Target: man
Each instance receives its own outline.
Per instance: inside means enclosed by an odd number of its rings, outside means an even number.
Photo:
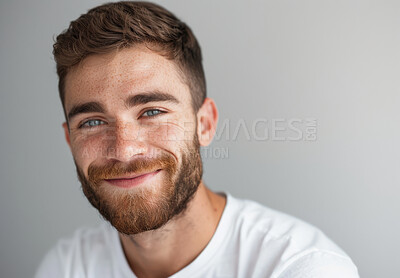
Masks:
[[[254,202],[237,199],[230,195],[210,191],[202,180],[202,164],[199,148],[210,144],[216,129],[218,114],[214,101],[207,97],[200,47],[189,27],[163,8],[154,4],[142,2],[120,2],[107,4],[95,8],[71,23],[69,28],[57,37],[54,53],[59,79],[59,91],[66,119],[63,125],[66,139],[70,147],[84,193],[90,202],[111,225],[105,223],[98,228],[78,230],[71,239],[61,241],[48,253],[37,272],[36,277],[186,277],[358,277],[357,270],[349,257],[319,230],[299,220],[264,207]]]

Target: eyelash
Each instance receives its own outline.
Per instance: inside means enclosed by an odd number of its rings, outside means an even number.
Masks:
[[[84,129],[82,128],[90,129],[98,127],[100,125],[105,123],[105,121],[97,119],[91,119],[85,121],[78,126],[79,129]],[[158,109],[148,109],[141,114],[141,117],[150,118],[154,118],[163,114],[168,112]],[[101,124],[95,125],[94,126],[86,125],[90,122],[95,122],[93,121],[101,122]],[[150,112],[155,112],[153,111],[157,111],[157,114],[153,115],[145,116],[143,116],[144,114]]]

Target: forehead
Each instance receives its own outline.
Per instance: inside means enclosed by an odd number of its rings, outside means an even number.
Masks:
[[[178,98],[183,103],[190,104],[191,99],[188,86],[184,82],[176,64],[162,56],[142,46],[143,47],[134,47],[112,52],[113,53],[91,55],[70,70],[66,77],[65,84],[65,105],[67,109],[78,102],[82,102],[95,100],[100,101],[102,100],[107,101],[111,98],[115,98],[125,99],[127,95],[157,90],[172,94]]]

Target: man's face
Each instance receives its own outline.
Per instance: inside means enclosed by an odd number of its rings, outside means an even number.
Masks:
[[[158,228],[183,211],[197,190],[202,174],[202,166],[196,129],[197,125],[196,117],[191,105],[191,97],[187,85],[183,83],[174,63],[142,47],[134,47],[109,54],[89,56],[68,73],[65,84],[65,106],[70,129],[64,124],[67,140],[70,145],[83,191],[90,202],[121,233],[134,234]]]

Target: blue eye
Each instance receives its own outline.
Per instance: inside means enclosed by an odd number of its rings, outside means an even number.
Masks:
[[[105,124],[105,122],[101,120],[89,120],[87,121],[82,124],[81,124],[80,128],[90,128],[95,127],[102,124]]]
[[[142,116],[147,117],[153,117],[163,113],[165,113],[165,112],[158,109],[150,109],[152,110],[148,110],[143,113]]]

